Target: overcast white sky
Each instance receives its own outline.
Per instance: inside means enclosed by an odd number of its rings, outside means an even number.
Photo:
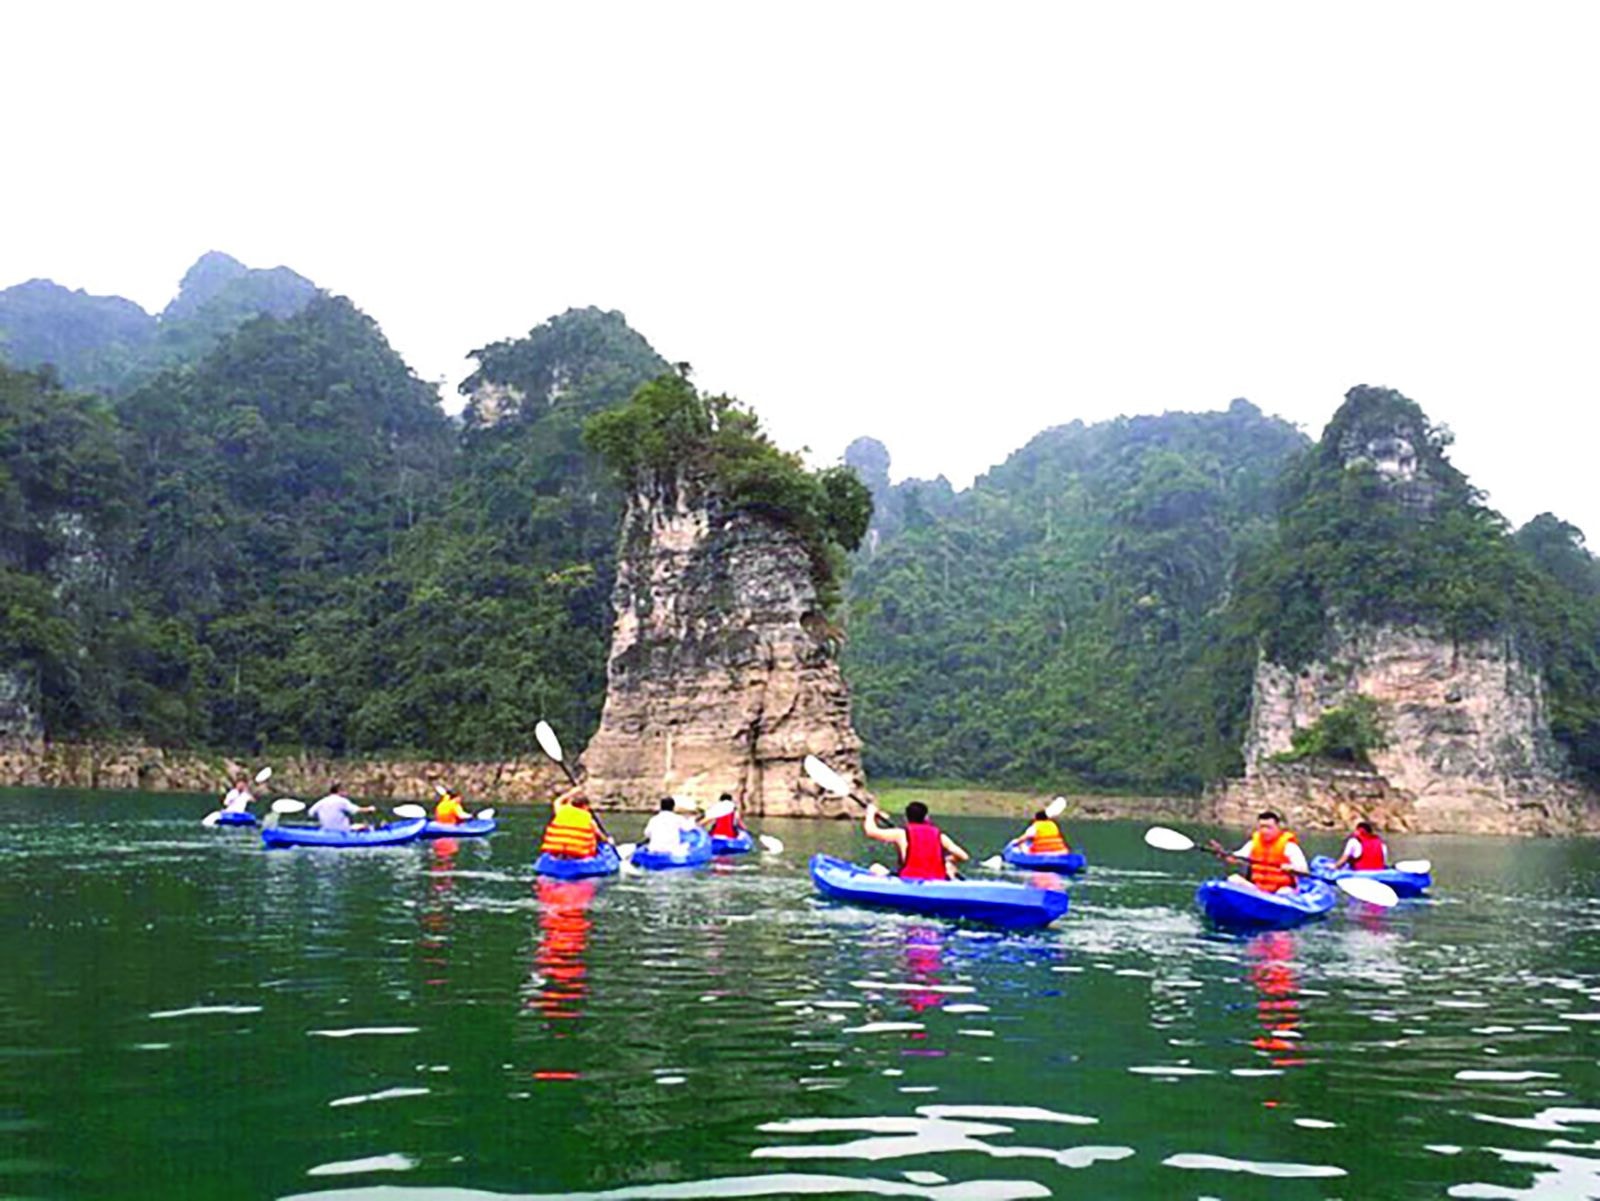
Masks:
[[[1591,4],[1273,3],[930,4],[441,4],[410,14],[397,5],[17,4],[6,6],[4,181],[0,186],[0,287],[36,276],[161,308],[200,252],[219,248],[254,266],[288,265],[367,310],[423,378],[463,378],[466,352],[585,303],[619,309],[669,359],[693,362],[698,382],[754,404],[780,442],[829,462],[863,432],[890,446],[895,476],[947,474],[960,486],[1050,424],[1169,409],[1213,409],[1240,395],[1317,433],[1353,383],[1397,386],[1457,433],[1455,460],[1514,522],[1550,508],[1600,538],[1593,438],[1600,381],[1600,158],[1600,7]]]

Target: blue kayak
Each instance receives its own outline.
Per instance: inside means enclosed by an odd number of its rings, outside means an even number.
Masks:
[[[349,848],[393,845],[413,841],[419,837],[425,824],[424,818],[390,824],[366,831],[329,831],[313,826],[281,826],[261,829],[262,839],[267,848],[298,846]]]
[[[620,860],[615,848],[608,844],[602,844],[596,855],[586,858],[562,857],[544,853],[537,858],[534,866],[537,874],[562,879],[576,879],[617,874],[620,869]]]
[[[1333,866],[1334,860],[1327,856],[1315,856],[1309,865],[1318,878],[1331,882],[1347,877],[1358,877],[1376,880],[1389,885],[1399,897],[1414,897],[1423,894],[1432,884],[1431,874],[1400,871],[1393,868],[1361,871],[1347,868],[1335,870]]]
[[[747,830],[734,838],[726,838],[712,835],[712,852],[714,856],[736,855],[751,852],[754,848],[755,842],[753,836]]]
[[[1267,893],[1249,884],[1228,880],[1214,879],[1203,882],[1197,891],[1196,900],[1211,920],[1219,925],[1250,928],[1285,928],[1324,916],[1334,907],[1337,890],[1321,880],[1304,880],[1295,893]]]
[[[253,827],[259,825],[259,821],[254,815],[247,812],[223,812],[213,824],[218,827]]]
[[[1070,901],[1066,892],[1001,881],[941,880],[910,880],[891,875],[879,875],[852,863],[820,853],[813,856],[809,868],[817,889],[825,896],[855,904],[887,908],[942,917],[973,920],[1007,928],[1032,928],[1046,926],[1066,913]]]
[[[682,834],[679,849],[670,853],[652,853],[644,843],[637,846],[629,860],[633,866],[649,870],[667,870],[698,867],[709,863],[713,856],[712,839],[703,829],[686,829]]]
[[[466,837],[485,836],[494,832],[498,824],[495,819],[471,819],[451,824],[428,820],[420,833],[422,838]]]
[[[1055,872],[1061,874],[1076,874],[1084,870],[1087,864],[1086,856],[1080,852],[1067,852],[1036,854],[1022,849],[1020,839],[1007,844],[1000,856],[1005,864],[1022,869]]]

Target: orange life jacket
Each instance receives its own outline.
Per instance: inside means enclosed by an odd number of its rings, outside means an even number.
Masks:
[[[941,831],[931,823],[925,822],[908,822],[906,826],[907,846],[899,876],[909,879],[948,879],[945,863]]]
[[[597,853],[599,840],[598,831],[593,815],[584,807],[568,804],[557,808],[545,832],[540,848],[541,852],[564,858],[591,858]]]
[[[1287,861],[1287,847],[1298,840],[1291,831],[1282,830],[1272,842],[1266,842],[1258,831],[1253,834],[1249,847],[1249,857],[1252,861],[1249,876],[1250,882],[1265,891],[1274,892],[1286,887],[1294,887],[1297,883],[1295,877],[1282,868]]]
[[[468,819],[469,815],[457,797],[452,794],[447,794],[438,801],[435,809],[433,821],[444,824],[455,824]]]
[[[739,833],[736,820],[736,812],[731,812],[718,818],[714,821],[710,832],[715,837],[729,839],[737,838]]]
[[[1367,835],[1357,830],[1352,836],[1359,842],[1361,849],[1360,853],[1349,865],[1352,869],[1364,871],[1384,869],[1387,865],[1386,848],[1381,838],[1375,835]]]
[[[1056,822],[1046,819],[1034,821],[1023,837],[1030,840],[1029,851],[1034,854],[1048,854],[1069,852],[1070,848]]]

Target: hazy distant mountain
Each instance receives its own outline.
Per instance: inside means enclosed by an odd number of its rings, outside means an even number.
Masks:
[[[264,314],[285,318],[299,312],[318,291],[312,282],[286,268],[250,269],[227,255],[213,251],[202,256],[184,275],[177,297],[156,317],[123,297],[94,296],[40,278],[0,291],[0,359],[25,370],[51,364],[66,386],[121,393],[159,368],[197,360],[246,320]]]

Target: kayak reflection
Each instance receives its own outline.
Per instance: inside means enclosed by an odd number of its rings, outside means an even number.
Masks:
[[[528,1004],[548,1019],[560,1021],[573,1020],[582,1016],[581,1003],[587,992],[585,954],[593,924],[587,910],[596,893],[596,883],[587,879],[563,881],[541,876],[536,881],[539,910],[540,939],[534,956],[540,985]]]
[[[455,839],[444,838],[433,841],[430,848],[428,897],[419,915],[423,936],[419,944],[423,952],[422,961],[425,966],[424,985],[430,987],[442,987],[448,984],[448,949],[453,919],[455,857],[460,845]]]
[[[1246,977],[1257,992],[1256,1011],[1261,1031],[1250,1044],[1266,1056],[1274,1068],[1298,1067],[1306,1063],[1299,1040],[1300,1008],[1300,981],[1295,959],[1298,949],[1298,937],[1293,931],[1270,931],[1252,938],[1246,948],[1251,961]]]

